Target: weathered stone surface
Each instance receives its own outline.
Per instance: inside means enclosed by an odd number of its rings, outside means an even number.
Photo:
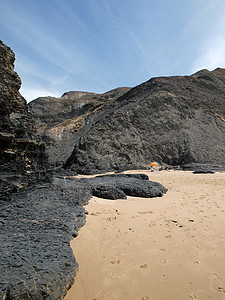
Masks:
[[[119,199],[125,199],[127,198],[125,193],[120,189],[113,185],[99,185],[95,186],[95,184],[92,188],[93,197],[94,196],[99,197],[101,198],[114,200]]]
[[[72,166],[79,173],[88,174],[114,170],[136,169],[145,168],[149,162],[154,161],[174,166],[178,166],[189,163],[216,164],[224,166],[225,156],[225,69],[217,69],[213,71],[202,70],[191,76],[181,76],[154,78],[132,89],[112,103],[108,107],[85,119],[85,124],[74,137],[75,146],[72,154],[65,164],[66,169]]]
[[[20,193],[14,193],[11,198],[10,202],[1,201],[0,210],[0,237],[1,241],[0,250],[0,299],[61,299],[73,282],[78,266],[70,247],[69,242],[72,237],[76,236],[79,229],[85,223],[85,211],[83,207],[91,196],[90,189],[79,181],[75,182],[58,178],[55,178],[54,183],[38,185],[34,188],[29,188],[25,191]]]
[[[87,179],[80,179],[79,182],[85,183],[89,186],[91,190],[93,195],[99,197],[109,199],[126,199],[126,196],[145,197],[145,198],[160,197],[165,193],[166,193],[167,189],[165,188],[159,183],[148,180],[148,176],[144,174],[114,174],[110,175],[102,175]],[[77,179],[72,178],[70,179],[77,181]]]

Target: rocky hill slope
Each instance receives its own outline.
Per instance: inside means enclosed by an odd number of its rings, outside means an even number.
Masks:
[[[108,103],[112,102],[120,96],[130,90],[130,88],[123,87],[125,88],[118,88],[102,94],[74,91],[64,93],[61,98],[47,97],[41,97],[34,100],[28,104],[29,108],[32,113],[36,123],[37,131],[42,137],[47,147],[47,151],[50,162],[64,162],[70,155],[74,147],[74,136],[85,124],[85,119],[89,114],[93,115],[94,114],[103,107],[107,107]]]
[[[178,166],[192,163],[205,164],[224,165],[225,161],[225,69],[217,69],[211,72],[204,70],[198,72],[190,76],[181,76],[154,78],[132,89],[112,103],[108,108],[91,117],[86,119],[86,125],[76,134],[74,151],[66,163],[66,167],[73,165],[77,172],[84,173],[94,173],[112,170],[138,168],[145,168],[152,161],[156,161],[174,166]]]

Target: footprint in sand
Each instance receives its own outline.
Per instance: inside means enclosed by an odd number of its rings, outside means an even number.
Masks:
[[[120,262],[120,260],[115,260],[111,261],[111,264],[119,264]]]
[[[197,296],[193,294],[192,294],[188,296],[190,297],[188,298],[193,299],[197,299]]]
[[[148,268],[148,265],[146,264],[144,264],[139,267],[145,269]]]
[[[223,287],[219,287],[216,289],[220,292],[221,292],[225,293],[225,289]]]
[[[89,215],[96,216],[101,214],[101,212],[94,212],[96,213],[92,213]]]
[[[160,259],[160,261],[162,264],[166,264],[167,263],[165,259]]]
[[[147,296],[142,296],[142,299],[140,300],[148,300],[151,299]]]
[[[156,223],[154,222],[153,222],[149,223],[150,224],[146,227],[156,227]]]

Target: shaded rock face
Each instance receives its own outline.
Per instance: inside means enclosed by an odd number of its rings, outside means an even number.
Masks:
[[[79,131],[74,140],[75,144],[74,151],[65,164],[67,168],[71,166],[79,172],[89,174],[112,170],[119,170],[139,168],[146,168],[151,161],[156,161],[174,166],[178,166],[192,163],[224,165],[225,159],[225,69],[217,69],[213,71],[202,70],[191,76],[182,76],[154,78],[132,89],[112,103],[107,109],[87,118],[85,126]]]
[[[94,115],[100,111],[107,108],[110,103],[120,96],[127,92],[131,88],[127,88],[118,88],[102,94],[74,91],[64,93],[61,98],[47,97],[41,97],[34,100],[28,104],[30,110],[36,123],[37,131],[42,137],[46,145],[48,155],[50,163],[60,162],[64,162],[72,153],[74,146],[74,139],[79,131],[85,126],[85,119],[90,115]]]
[[[47,180],[49,175],[46,171],[46,166],[47,162],[44,150],[44,146],[37,139],[33,125],[32,117],[28,110],[28,109],[25,99],[20,95],[19,90],[21,83],[20,78],[14,70],[14,63],[15,57],[12,50],[0,41],[0,109],[1,113],[0,124],[0,184],[1,194],[0,198],[8,197],[10,192],[22,188],[26,185],[39,180]]]

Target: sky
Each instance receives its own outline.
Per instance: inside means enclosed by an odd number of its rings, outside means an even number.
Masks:
[[[59,97],[66,91],[85,91],[102,93],[121,86],[133,87],[153,77],[179,75],[189,75],[201,69],[213,70],[218,67],[225,68],[225,0],[219,0],[59,0],[0,0],[0,39],[6,44],[13,49],[16,56],[15,69],[22,81],[21,93],[28,102],[40,96],[52,96]]]

